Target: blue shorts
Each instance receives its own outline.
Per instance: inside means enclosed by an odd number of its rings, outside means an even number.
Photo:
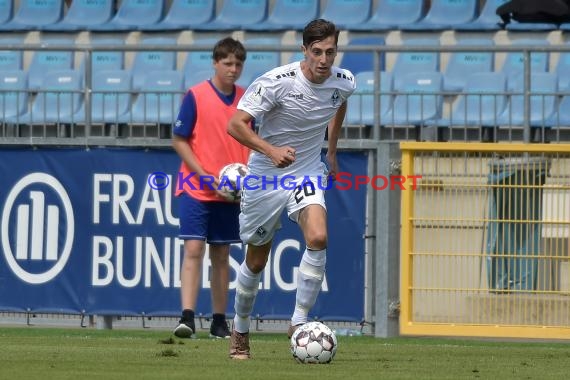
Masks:
[[[220,202],[210,201],[207,202],[196,200],[184,192],[180,197],[179,201],[180,239],[185,240],[204,240],[209,244],[227,244],[241,242],[239,235],[239,219],[240,207],[239,203]]]

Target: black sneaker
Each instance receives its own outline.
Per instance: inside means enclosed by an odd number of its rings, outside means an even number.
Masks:
[[[195,333],[195,326],[194,321],[186,321],[181,319],[178,326],[174,329],[174,335],[178,337],[179,338],[191,338]]]
[[[210,329],[210,338],[214,338],[229,339],[231,334],[229,330],[229,328],[227,322],[225,322],[221,324],[211,324]]]

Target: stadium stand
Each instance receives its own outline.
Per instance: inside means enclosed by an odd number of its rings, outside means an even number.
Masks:
[[[18,9],[11,20],[0,25],[0,31],[25,31],[38,30],[47,25],[54,24],[60,21],[63,16],[64,8],[63,0],[20,0]]]
[[[2,124],[5,124],[9,120],[14,120],[19,121],[19,117],[27,112],[28,102],[27,81],[27,75],[25,71],[21,70],[0,70],[0,119]]]
[[[374,70],[374,57],[375,53],[369,52],[362,52],[348,51],[343,53],[339,66],[349,70],[355,75],[358,73],[365,71],[370,71]],[[356,37],[349,40],[346,46],[380,46],[385,44],[385,41],[383,37],[373,35],[369,35],[365,37]],[[383,72],[385,65],[384,55],[382,52],[379,57],[379,69]]]
[[[173,51],[138,51],[135,56],[131,69],[133,78],[132,85],[134,91],[137,91],[141,89],[146,79],[147,74],[152,71],[169,70],[176,70],[176,53]],[[139,44],[148,45],[176,45],[176,40],[165,37],[146,37],[141,40]]]
[[[183,30],[192,29],[196,26],[205,24],[210,22],[215,18],[216,4],[216,0],[173,0],[171,5],[165,17],[157,23],[153,24],[140,25],[137,29],[144,31],[154,31]]]
[[[249,26],[258,24],[266,20],[268,9],[268,0],[235,0],[231,1],[224,1],[221,10],[213,20],[193,27],[193,30],[210,31],[235,30],[247,29]]]
[[[345,121],[347,125],[362,125],[369,126],[374,125],[374,111],[378,109],[379,120],[380,124],[385,123],[391,111],[393,101],[393,97],[391,94],[393,90],[393,83],[391,73],[383,71],[380,74],[380,81],[379,88],[382,95],[378,96],[378,103],[374,102],[375,80],[375,71],[360,71],[355,77],[357,87],[347,106],[347,112]]]
[[[400,84],[401,78],[411,73],[424,72],[435,72],[439,71],[440,63],[440,57],[438,52],[405,51],[397,54],[396,60],[392,72],[394,80],[394,88],[400,88]],[[439,46],[439,37],[435,36],[431,38],[427,37],[415,40],[415,38],[404,41],[404,44],[408,46],[420,47],[425,46]]]
[[[477,18],[470,22],[454,25],[453,29],[460,31],[489,31],[487,32],[497,31],[502,29],[502,20],[496,13],[496,8],[509,0],[486,0]]]
[[[402,30],[419,31],[432,31],[452,29],[457,25],[467,23],[474,20],[478,13],[479,0],[432,0],[431,5],[425,17],[417,22],[402,25],[398,28]]]
[[[524,70],[524,52],[508,52],[500,71],[507,75],[508,90],[513,91],[512,85],[521,81]],[[549,54],[545,52],[534,52],[530,54],[531,61],[530,68],[532,72],[544,72],[548,71],[549,65]],[[528,38],[511,41],[511,45],[520,46],[548,45],[547,39]]]
[[[2,0],[4,1],[0,1],[0,25],[4,24],[8,22],[12,19],[13,15],[13,1],[9,0]]]
[[[120,4],[119,8],[113,18],[107,22],[102,24],[86,25],[86,30],[97,31],[125,31],[136,30],[137,28],[158,23],[162,19],[164,12],[164,6],[165,2],[162,0],[123,0]]]
[[[148,72],[136,98],[133,104],[129,115],[120,119],[124,123],[132,123],[142,125],[148,124],[155,125],[166,125],[170,128],[177,116],[180,103],[184,91],[183,84],[183,75],[180,71],[162,69]]]
[[[281,53],[278,51],[258,51],[248,50],[247,55],[247,59],[241,76],[237,83],[246,88],[256,78],[260,75],[280,65],[281,59]],[[248,46],[257,45],[266,45],[269,47],[275,47],[277,42],[275,39],[269,38],[249,38],[243,43],[247,50]]]
[[[489,72],[494,70],[494,57],[493,52],[477,51],[471,52],[455,52],[451,54],[444,73],[444,84],[443,89],[447,92],[458,92],[462,91],[469,75],[481,72]],[[457,41],[457,45],[487,46],[491,46],[495,43],[490,39],[477,38],[473,39],[462,39]]]
[[[52,72],[48,75],[44,77],[41,86],[42,91],[33,99],[30,110],[24,114],[12,117],[7,119],[8,124],[19,124],[20,135],[24,135],[26,131],[32,131],[31,127],[35,125],[46,126],[58,125],[72,118],[81,107],[83,100],[83,85],[81,77],[81,73],[75,70],[59,70]],[[55,135],[61,135],[57,128],[51,128]]]
[[[419,21],[425,16],[426,11],[425,2],[422,0],[379,0],[375,9],[371,17],[365,22],[351,25],[351,30],[356,31],[387,31],[394,30]]]
[[[90,41],[94,48],[91,55],[92,65],[92,72],[95,73],[104,70],[120,70],[124,68],[125,60],[125,53],[122,51],[109,51],[97,50],[97,46],[121,46],[125,44],[124,39],[107,37],[105,38],[95,38]]]
[[[367,0],[328,0],[321,13],[321,18],[333,21],[340,29],[346,29],[350,30],[354,25],[358,25],[367,21],[371,17],[372,2]]]
[[[2,50],[0,53],[0,71],[13,70],[19,70],[23,68],[23,51],[19,50]],[[19,45],[23,43],[23,39],[17,38],[7,38],[2,38],[2,43],[8,45]]]
[[[66,70],[74,69],[75,56],[73,50],[63,51],[39,50],[41,51],[35,51],[28,67],[28,90],[36,91],[40,89],[45,77],[49,76],[53,71]],[[43,39],[42,43],[48,46],[51,45],[69,45],[74,43],[74,39],[62,37],[61,38]]]
[[[256,24],[251,24],[247,26],[247,30],[258,31],[277,31],[302,30],[307,23],[314,19],[318,18],[320,14],[320,0],[275,0],[271,12],[265,20]]]
[[[78,31],[86,28],[90,26],[96,26],[105,24],[113,17],[115,4],[114,0],[99,0],[95,1],[91,0],[73,0],[64,17],[58,22],[42,26],[41,29],[46,31],[63,32]]]
[[[558,55],[558,60],[554,69],[554,71],[558,77],[558,85],[559,89],[563,90],[568,88],[570,84],[570,52],[563,52]]]
[[[131,73],[127,70],[102,70],[94,73],[93,86],[93,90],[91,96],[91,123],[96,124],[117,124],[119,120],[126,118],[131,106]],[[78,111],[70,118],[64,118],[63,121],[69,123],[85,124],[86,120],[86,108],[84,102]]]

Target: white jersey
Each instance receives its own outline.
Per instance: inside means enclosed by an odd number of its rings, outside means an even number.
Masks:
[[[248,165],[251,173],[255,175],[272,176],[291,175],[297,177],[322,175],[321,151],[327,125],[342,104],[355,90],[354,76],[350,71],[332,66],[331,75],[323,84],[312,83],[303,74],[299,62],[294,62],[274,69],[257,78],[249,87],[239,102],[237,108],[246,112],[261,122],[259,136],[274,146],[290,146],[296,150],[296,162],[285,168],[277,168],[268,157],[258,152],[252,152]]]

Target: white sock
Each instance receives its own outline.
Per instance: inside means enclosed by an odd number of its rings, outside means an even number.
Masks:
[[[320,250],[314,250],[306,249],[301,260],[297,277],[297,282],[296,303],[294,312],[291,319],[291,324],[296,325],[306,323],[309,311],[314,305],[319,294],[324,276],[326,263],[326,249]]]
[[[240,333],[248,333],[250,326],[250,317],[258,290],[261,276],[261,272],[256,274],[249,269],[244,261],[240,266],[237,278],[237,285],[234,306],[235,311],[234,322],[234,329]]]

